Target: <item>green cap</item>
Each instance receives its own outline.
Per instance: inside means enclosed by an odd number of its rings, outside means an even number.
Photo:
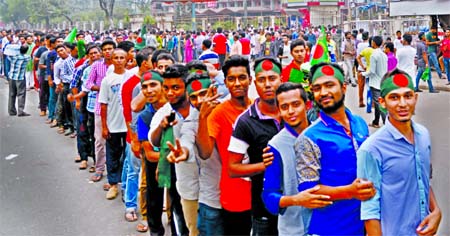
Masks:
[[[408,74],[404,73],[397,73],[385,79],[381,82],[380,91],[381,89],[381,97],[384,97],[389,93],[394,90],[404,87],[409,88],[414,91],[414,85],[411,78]]]

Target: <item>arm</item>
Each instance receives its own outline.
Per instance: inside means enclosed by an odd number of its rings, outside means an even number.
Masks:
[[[132,99],[131,104],[131,110],[134,112],[139,112],[143,110],[147,102],[145,97],[141,91],[137,96]]]
[[[358,55],[357,58],[356,57],[358,63],[363,69],[365,72],[366,68],[365,66],[362,62],[362,56],[360,55]]]
[[[228,173],[230,177],[235,178],[244,177],[248,177],[256,175],[264,172],[265,168],[265,166],[263,162],[256,163],[252,164],[242,164],[242,160],[245,158],[244,154],[237,153],[230,151],[229,152],[229,161],[228,163],[229,167],[229,171]]]
[[[101,113],[102,131],[102,135],[104,139],[109,139],[109,130],[107,124],[107,109],[108,105],[103,103],[101,103]]]
[[[430,214],[427,216],[425,218],[419,225],[416,231],[420,236],[431,235],[435,235],[437,232],[441,219],[442,216],[441,211],[438,205],[433,191],[431,187],[430,186],[429,201]]]
[[[90,90],[93,91],[100,91],[100,87],[96,85],[95,86],[95,82],[97,78],[97,67],[95,62],[92,66],[92,68],[89,74],[88,81],[87,79],[85,87]]]
[[[425,62],[426,66],[427,68],[429,64],[428,63],[428,58],[427,54],[425,50],[423,50],[422,55],[423,58]]]
[[[201,106],[199,114],[199,120],[198,129],[196,137],[196,143],[198,151],[199,157],[205,160],[208,159],[211,155],[213,151],[215,145],[215,141],[214,134],[210,134],[217,131],[213,131],[217,126],[213,127],[212,125],[210,128],[209,124],[211,121],[217,124],[220,123],[213,120],[217,116],[211,114],[218,103],[216,99],[221,95],[217,94],[217,90],[213,87],[210,87],[208,92],[207,97]],[[211,119],[207,119],[211,116]]]

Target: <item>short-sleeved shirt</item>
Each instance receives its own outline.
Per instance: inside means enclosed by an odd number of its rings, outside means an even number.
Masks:
[[[131,122],[132,120],[131,102],[134,96],[133,95],[133,90],[139,83],[140,85],[140,79],[137,75],[133,75],[133,76],[126,80],[123,84],[121,93],[123,110],[123,115],[126,123]],[[127,134],[126,141],[130,144],[131,140],[129,132],[127,132]]]
[[[37,64],[42,65],[46,65],[47,56],[49,53],[49,51],[46,51],[42,53],[39,58],[39,63]],[[39,67],[38,72],[38,76],[43,77],[44,77],[47,82],[48,78],[46,75],[46,69],[40,69]]]
[[[381,228],[384,235],[416,235],[416,230],[420,223],[429,213],[430,164],[431,150],[431,144],[429,132],[426,128],[419,124],[412,122],[414,134],[414,143],[409,142],[407,138],[402,134],[386,119],[385,125],[365,141],[361,146],[357,153],[358,160],[357,161],[358,177],[366,179],[372,182],[377,191],[374,197],[361,203],[361,220],[377,219],[381,221]]]
[[[361,55],[365,60],[366,67],[366,71],[370,71],[370,58],[372,54],[374,49],[371,47],[367,47],[365,48],[361,51],[359,55]]]
[[[226,48],[227,40],[226,36],[220,33],[221,34],[216,34],[213,39],[214,46],[214,50],[217,54],[221,55],[226,54]]]
[[[346,108],[346,114],[350,123],[351,135],[347,134],[343,126],[331,117],[321,111],[319,118],[308,127],[297,139],[295,143],[295,150],[297,161],[297,169],[299,181],[299,192],[318,185],[324,185],[334,187],[347,185],[352,183],[356,179],[357,169],[357,158],[356,153],[360,146],[369,134],[367,124],[361,117],[354,115]],[[364,235],[364,225],[360,218],[360,201],[356,199],[335,201],[329,207],[313,209],[308,233],[315,235],[334,235],[338,232],[341,235]]]
[[[439,41],[439,39],[436,34],[431,33],[433,32],[428,32],[426,35],[426,40],[429,42],[434,42]],[[429,53],[433,52],[436,53],[437,51],[437,45],[428,45],[427,48],[427,52]]]
[[[228,148],[233,130],[233,126],[238,116],[244,111],[237,109],[232,105],[231,101],[227,100],[217,106],[208,117],[208,130],[209,136],[215,139],[215,147],[218,150],[222,165],[220,184],[220,202],[225,210],[235,212],[239,212],[246,211],[251,209],[251,182],[246,179],[240,178],[231,178],[228,174],[228,169],[229,155]]]
[[[420,42],[418,42],[416,46],[418,62],[418,67],[424,68],[426,64],[425,65],[425,61],[423,57],[423,53],[427,51],[426,46],[424,42],[422,41]]]
[[[102,81],[101,86],[102,89],[100,90],[98,98],[98,103],[108,105],[107,112],[107,127],[111,133],[116,133],[127,132],[125,121],[123,115],[123,110],[122,106],[121,101],[120,89],[125,79],[124,74],[117,74],[113,72],[105,77]]]
[[[228,149],[231,152],[242,154],[248,154],[250,164],[263,162],[262,158],[263,150],[271,139],[279,132],[282,127],[277,120],[263,114],[261,112],[258,108],[259,99],[258,99],[243,113],[242,113],[236,121],[233,128],[233,132]],[[252,183],[252,212],[254,217],[265,217],[272,216],[266,209],[261,197],[263,185],[264,172],[251,177]]]

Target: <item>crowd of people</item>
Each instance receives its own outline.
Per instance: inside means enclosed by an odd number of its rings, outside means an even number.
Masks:
[[[425,127],[413,121],[420,79],[426,74],[430,92],[438,92],[432,87],[430,67],[432,63],[440,78],[450,78],[450,30],[446,29],[444,40],[438,39],[434,25],[429,33],[420,33],[416,48],[411,47],[412,36],[398,32],[393,42],[376,35],[371,37],[364,30],[343,33],[343,39],[333,40],[341,32],[333,28],[320,34],[318,27],[303,31],[290,29],[225,31],[220,28],[207,32],[159,31],[142,29],[136,32],[113,31],[94,36],[87,32],[52,32],[2,31],[3,72],[9,87],[9,101],[8,112],[10,116],[30,116],[24,109],[27,90],[38,90],[40,115],[47,118],[46,123],[60,134],[76,139],[78,169],[92,172],[91,181],[100,182],[106,175],[107,181],[102,187],[106,192],[106,199],[112,200],[121,195],[124,206],[124,219],[129,222],[137,222],[136,230],[162,236],[169,230],[174,235],[432,235],[438,231],[441,213],[430,185],[431,171],[431,146],[430,135]],[[374,120],[368,123],[345,107],[345,93],[349,85],[358,87],[359,105],[371,112],[373,100]],[[440,69],[437,57],[439,50],[442,54],[446,76]],[[165,210],[169,218],[169,229],[163,225],[162,215]],[[253,82],[258,98],[249,97],[249,88]],[[369,137],[368,125],[379,129]],[[328,60],[318,61],[324,52],[328,54]],[[323,39],[327,48],[322,48],[317,42]],[[364,95],[365,87],[370,94],[369,99]]]

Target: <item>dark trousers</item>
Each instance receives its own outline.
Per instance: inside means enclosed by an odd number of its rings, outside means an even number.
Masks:
[[[93,157],[95,163],[94,150],[94,114],[87,111],[85,108],[83,101],[81,103],[80,110],[75,109],[75,116],[77,119],[76,126],[77,132],[78,130],[77,137],[77,146],[78,152],[82,160],[87,160],[89,155]],[[86,95],[82,100],[87,100]]]
[[[58,124],[60,124],[60,126],[64,126],[65,129],[74,129],[73,114],[73,110],[71,102],[68,101],[67,96],[71,92],[69,83],[64,83],[63,85],[63,89],[58,96],[57,107],[57,112],[56,110]]]
[[[371,92],[372,96],[372,102],[376,103],[375,104],[375,115],[374,119],[372,123],[374,125],[379,125],[379,124],[380,115],[384,124],[385,122],[386,114],[380,110],[380,105],[378,99],[379,98],[381,94],[380,90],[370,87]]]
[[[41,111],[46,111],[47,109],[49,97],[49,88],[48,81],[45,80],[45,76],[39,76],[39,83],[40,87],[39,96],[39,107]]]
[[[106,139],[106,163],[108,175],[107,174],[108,180],[109,185],[114,185],[119,182],[121,178],[121,174],[123,166],[122,156],[124,156],[125,152],[126,132],[121,132],[119,133],[110,133],[110,138]]]
[[[144,157],[146,170],[147,188],[147,192],[146,196],[147,202],[147,219],[148,225],[151,231],[152,235],[159,235],[163,236],[165,232],[162,221],[161,216],[162,218],[163,209],[164,189],[159,187],[156,178],[156,171],[158,163],[154,162],[150,162]]]
[[[277,225],[278,221],[277,220],[277,216],[269,216],[267,217],[253,217],[252,220],[252,236],[277,235],[278,235]]]
[[[224,226],[223,226],[225,231],[224,235],[250,235],[251,229],[252,227],[251,212],[250,210],[241,212],[233,212],[223,209],[223,218]]]
[[[220,66],[219,69],[221,69],[225,61],[226,55],[227,54],[220,54],[218,55],[219,57],[219,62]]]
[[[16,99],[17,97],[18,105],[18,114],[20,114],[24,112],[25,103],[26,97],[26,83],[25,79],[22,80],[10,80],[9,85],[9,98],[8,109],[9,115],[15,115],[17,114],[16,105],[15,107]]]

